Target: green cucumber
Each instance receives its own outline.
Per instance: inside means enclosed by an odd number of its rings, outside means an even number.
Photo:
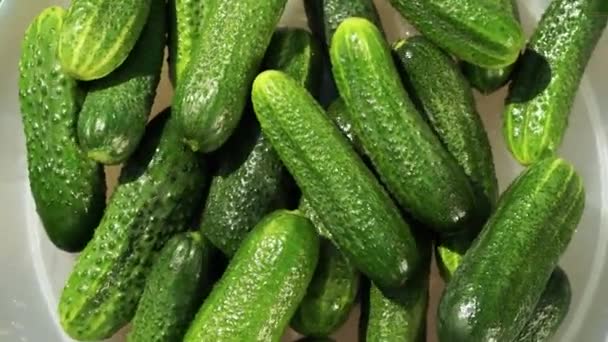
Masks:
[[[495,206],[498,195],[498,185],[495,173],[492,153],[488,137],[479,114],[476,109],[475,102],[470,86],[451,57],[435,46],[432,42],[421,36],[417,36],[400,41],[395,46],[395,51],[404,73],[405,78],[411,89],[410,96],[415,99],[436,134],[467,175],[475,193],[479,217],[484,222]]]
[[[257,72],[276,25],[286,4],[286,0],[248,0],[232,1],[212,0],[206,3],[205,18],[201,28],[200,35],[195,41],[195,49],[191,59],[185,70],[183,79],[178,83],[174,99],[174,114],[186,143],[195,151],[211,152],[223,145],[236,128],[246,104],[251,84]]]
[[[355,266],[382,287],[397,287],[404,283],[419,262],[417,247],[409,226],[401,217],[398,209],[392,202],[389,196],[360,159],[344,137],[333,124],[312,96],[294,80],[280,71],[267,71],[260,74],[254,82],[252,96],[255,111],[263,131],[294,178],[300,189],[331,234],[336,245]]]
[[[434,1],[422,0],[390,0],[391,4],[420,32],[442,48],[464,61],[487,68],[500,68],[513,64],[517,59],[525,43],[525,39],[521,26],[511,13],[504,11],[503,5],[496,1],[462,0],[438,0]]]
[[[206,341],[279,341],[282,335],[305,292],[313,275],[319,252],[319,239],[310,221],[296,212],[281,210],[269,215],[259,222],[245,240],[230,263],[224,274],[205,301],[188,330],[183,342]]]
[[[435,256],[439,272],[444,281],[449,282],[456,270],[460,265],[464,256],[478,234],[478,230],[452,236],[442,237],[437,240],[435,250]]]
[[[311,206],[310,202],[303,197],[301,197],[300,202],[298,208],[299,211],[313,222],[318,234],[322,237],[329,240],[333,240],[331,233],[325,226],[318,214],[314,210]]]
[[[357,17],[364,18],[372,22],[378,27],[382,27],[379,15],[375,6],[373,0],[305,0],[304,5],[308,19],[310,28],[315,35],[329,47],[334,34],[340,24],[346,19],[352,17]]]
[[[107,0],[73,0],[70,5],[60,34],[59,51],[59,59],[64,70],[75,78],[87,81],[101,78],[109,74],[117,68],[124,62],[135,45],[146,23],[152,0],[125,0],[121,1]]]
[[[506,103],[503,132],[508,147],[512,154],[521,164],[526,165],[554,154],[561,144],[567,125],[573,102],[588,61],[608,21],[608,11],[599,11],[598,8],[603,1],[591,0],[553,0],[547,9],[529,41],[526,52],[523,56],[513,77]]]
[[[364,157],[365,155],[364,148],[361,142],[355,134],[353,126],[347,113],[347,108],[343,98],[339,98],[330,104],[327,110],[327,115],[347,138],[360,156]]]
[[[111,197],[103,218],[93,238],[78,258],[61,296],[59,304],[59,315],[62,328],[73,338],[79,340],[96,340],[108,338],[131,320],[143,291],[146,277],[159,250],[172,235],[183,230],[189,225],[203,193],[205,174],[201,158],[183,144],[167,111],[151,123],[147,129],[142,144],[129,160],[121,173],[118,185]]]
[[[519,342],[548,342],[555,333],[567,315],[570,305],[572,295],[570,284],[566,273],[559,267],[554,270],[536,307],[530,319],[520,334],[514,341]]]
[[[82,107],[78,122],[78,132],[79,142],[90,158],[104,164],[118,164],[124,162],[133,152],[137,147],[145,131],[145,126],[153,104],[160,77],[164,53],[166,29],[164,0],[152,0],[148,21],[138,41],[127,59],[120,67],[104,78],[92,82],[89,86],[89,91]]]
[[[211,246],[198,232],[187,232],[175,236],[167,242],[159,254],[147,278],[145,288],[133,319],[132,328],[127,338],[128,342],[171,342],[181,340],[188,326],[202,302],[204,292],[208,285],[208,270],[210,266]]]
[[[26,140],[29,181],[38,214],[49,238],[58,248],[71,252],[80,251],[92,237],[94,230],[102,216],[105,205],[105,180],[102,167],[87,157],[78,146],[76,128],[77,116],[84,98],[84,93],[78,86],[76,81],[62,71],[57,56],[58,43],[57,38],[65,16],[65,11],[58,7],[50,7],[43,11],[30,25],[25,33],[19,66],[19,98]]]
[[[197,40],[200,34],[200,30],[204,19],[204,12],[207,8],[208,0],[168,0],[168,19],[169,23],[168,46],[168,55],[170,77],[174,85],[181,78],[192,56],[194,48],[194,44]]]
[[[293,329],[305,336],[320,337],[328,336],[345,323],[354,305],[358,292],[360,275],[339,250],[328,240],[322,240],[319,262],[305,296],[291,321],[291,325]]]
[[[426,317],[429,295],[429,279],[431,252],[431,237],[419,235],[417,240],[421,246],[424,261],[414,276],[402,288],[387,290],[382,290],[372,283],[364,291],[359,329],[360,341],[375,342],[397,342],[401,341],[422,342],[426,341]]]
[[[546,159],[532,165],[518,177],[501,198],[496,210],[464,257],[444,292],[438,309],[438,335],[440,340],[476,342],[492,340],[499,341],[512,341],[517,337],[530,317],[560,256],[565,250],[581,217],[584,206],[584,185],[571,164],[561,159]]]
[[[403,209],[408,210],[416,219],[438,231],[450,233],[461,230],[476,220],[475,196],[466,175],[456,161],[442,145],[440,141],[412,103],[402,85],[387,44],[376,27],[366,19],[350,18],[343,22],[334,35],[330,52],[334,74],[340,93],[346,104],[348,116],[355,132],[384,183]]]
[[[485,68],[469,63],[464,62],[462,65],[462,69],[463,73],[472,86],[484,94],[490,94],[503,86],[508,82],[516,63],[500,68]],[[495,0],[503,6],[504,13],[511,13],[515,20],[519,21],[519,12],[516,0]]]
[[[261,133],[260,128],[252,109],[249,105],[235,133],[219,151],[219,166],[211,184],[208,197],[202,217],[201,230],[210,241],[228,256],[233,255],[249,231],[267,214],[275,210],[286,206],[289,198],[292,181],[283,164],[269,142]],[[279,29],[274,35],[268,50],[264,64],[265,68],[283,70],[298,80],[299,84],[310,89],[316,89],[320,52],[310,33],[300,29]]]

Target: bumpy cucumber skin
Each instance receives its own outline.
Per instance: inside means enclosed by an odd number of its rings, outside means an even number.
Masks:
[[[290,319],[304,295],[317,264],[319,251],[319,239],[310,221],[296,212],[281,210],[269,215],[260,222],[247,237],[232,260],[222,278],[216,285],[194,319],[184,339],[185,342],[204,341],[279,341]]]
[[[348,110],[344,101],[342,98],[338,98],[329,106],[327,110],[327,114],[334,123],[347,138],[351,143],[359,155],[365,156],[365,153],[363,145],[356,135],[354,129],[346,110]]]
[[[525,43],[525,38],[521,26],[512,14],[503,10],[503,5],[495,2],[482,2],[475,0],[439,0],[430,2],[426,0],[390,0],[391,4],[413,25],[426,37],[461,60],[480,66],[488,68],[500,68],[513,64],[517,59]]]
[[[532,165],[513,183],[501,198],[496,210],[463,259],[444,292],[438,311],[438,336],[442,340],[475,342],[492,340],[507,341],[515,339],[523,328],[533,311],[560,256],[566,248],[582,215],[584,204],[584,191],[582,181],[570,164],[562,159],[546,159]]]
[[[252,96],[255,111],[263,131],[296,181],[300,189],[331,234],[336,245],[355,266],[382,287],[397,287],[404,283],[419,261],[417,247],[410,228],[400,215],[399,211],[383,188],[361,161],[347,141],[311,96],[293,80],[283,73],[276,71],[266,71],[259,75],[254,82]]]
[[[37,211],[49,238],[57,247],[70,252],[80,251],[92,237],[94,230],[102,216],[105,205],[105,181],[102,167],[87,158],[78,146],[75,127],[78,113],[85,95],[78,87],[76,81],[62,71],[57,56],[57,36],[62,27],[65,11],[58,7],[50,7],[42,12],[28,28],[23,42],[19,70],[19,97],[27,148],[29,180]]]
[[[554,335],[565,318],[569,310],[572,294],[569,280],[563,269],[557,267],[553,272],[539,301],[530,319],[520,334],[514,341],[519,342],[529,342],[550,341],[551,337]]]
[[[132,328],[127,338],[128,342],[174,342],[182,339],[188,326],[202,301],[204,289],[208,287],[209,265],[212,246],[197,232],[189,232],[176,235],[167,242],[159,254],[146,281],[146,285],[133,320]]]
[[[207,0],[168,0],[168,12],[167,10],[169,24],[168,47],[168,52],[169,70],[171,81],[175,85],[181,77],[192,56],[194,48],[194,44],[200,35],[200,31],[204,18]]]
[[[211,184],[208,197],[202,217],[201,230],[212,242],[217,247],[230,257],[234,254],[249,231],[267,214],[274,210],[287,206],[293,182],[267,138],[263,136],[252,108],[248,106],[239,126],[234,134],[218,152],[219,158],[219,166]],[[280,29],[275,32],[264,61],[264,68],[284,70],[301,85],[311,89],[318,89],[318,69],[321,63],[321,53],[310,33],[300,29]]]
[[[480,116],[475,107],[475,101],[470,87],[451,57],[435,46],[432,42],[421,36],[417,36],[398,42],[395,46],[395,51],[404,73],[404,77],[412,88],[410,94],[420,106],[421,112],[428,120],[432,128],[448,151],[453,156],[464,171],[473,187],[477,204],[479,218],[484,222],[494,208],[498,195],[498,186],[490,144]]]
[[[210,0],[205,4],[206,8],[200,35],[196,41],[193,55],[185,70],[183,79],[178,83],[174,99],[174,112],[185,142],[195,151],[210,152],[218,149],[229,137],[237,126],[245,106],[251,84],[257,72],[276,25],[286,4],[286,0],[270,0],[264,1],[254,0],[234,1]]]
[[[360,276],[358,272],[335,246],[328,240],[322,240],[319,262],[305,296],[291,321],[291,326],[302,335],[316,337],[323,337],[328,336],[342,326],[347,319],[353,307],[358,292]]]
[[[184,145],[176,131],[172,120],[166,120],[170,115],[166,112],[150,124],[140,146],[127,163],[121,174],[118,185],[110,200],[102,220],[93,238],[78,259],[62,293],[59,305],[60,324],[73,339],[84,340],[97,340],[109,337],[128,322],[133,316],[144,288],[146,276],[158,251],[170,237],[188,226],[199,203],[204,186],[205,174],[201,158]]]
[[[91,83],[78,120],[78,132],[79,142],[90,158],[104,164],[118,164],[124,162],[133,152],[137,147],[145,131],[145,126],[153,104],[160,77],[164,53],[166,32],[165,5],[164,0],[153,0],[148,20],[140,37],[126,61],[117,69],[105,77]]]
[[[125,0],[121,1],[107,0],[73,0],[70,4],[60,36],[59,51],[59,56],[63,70],[78,79],[87,81],[102,78],[113,71],[124,62],[138,39],[146,23],[152,0]]]
[[[522,58],[514,75],[506,102],[503,132],[508,147],[514,157],[524,166],[554,154],[561,144],[575,96],[588,61],[606,25],[608,18],[608,12],[601,12],[596,9],[602,1],[592,0],[555,0],[549,5],[531,38],[526,51]]]
[[[489,94],[499,89],[507,83],[515,66],[515,63],[501,68],[484,68],[466,62],[461,64],[463,73],[473,87],[484,94]],[[511,13],[515,20],[519,21],[519,12],[516,0],[495,0],[503,6],[505,13]]]
[[[312,31],[329,47],[334,34],[340,24],[346,19],[352,17],[357,17],[364,18],[374,23],[377,27],[382,28],[381,21],[375,6],[373,0],[305,0],[304,4],[306,12]]]
[[[375,26],[365,19],[351,18],[344,21],[336,31],[330,51],[334,75],[356,135],[359,139],[381,178],[403,209],[407,210],[418,220],[438,231],[451,233],[467,228],[475,218],[475,197],[466,175],[456,161],[442,145],[440,141],[412,103],[402,85],[387,44]]]

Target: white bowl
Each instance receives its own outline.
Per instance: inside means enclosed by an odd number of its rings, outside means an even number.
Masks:
[[[35,0],[0,0],[0,137],[0,217],[2,221],[0,247],[0,341],[46,341],[50,342],[71,341],[62,332],[57,322],[56,308],[59,294],[75,257],[56,250],[49,242],[39,222],[29,190],[26,165],[25,146],[17,95],[18,62],[21,38],[28,24],[44,7],[65,1]],[[608,34],[605,34],[589,64],[574,107],[561,155],[573,162],[585,180],[587,199],[584,216],[570,246],[561,261],[572,282],[573,298],[570,312],[555,341],[605,341],[608,334],[608,297],[601,291],[608,287],[608,266],[605,262],[608,236],[608,115],[602,115],[601,111],[608,111],[608,70],[602,62],[608,60]],[[493,147],[496,166],[501,188],[505,188],[521,169],[509,155],[503,142],[500,129],[500,109],[506,92],[501,92],[480,100],[479,104]],[[390,7],[384,0],[376,0],[385,28],[391,41],[413,32]],[[519,1],[525,28],[529,35],[549,1],[545,0]],[[305,26],[306,22],[300,1],[291,0],[282,24]],[[432,281],[433,302],[429,311],[429,337],[433,338],[436,300],[442,285],[437,276]],[[336,335],[339,341],[353,341],[356,334],[357,313]],[[169,104],[172,90],[165,79],[161,84],[155,111]],[[288,332],[285,340],[290,341],[297,335]],[[111,341],[122,341],[120,335]]]

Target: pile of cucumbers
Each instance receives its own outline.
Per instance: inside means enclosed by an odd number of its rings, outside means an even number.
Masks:
[[[362,308],[359,333],[361,341],[426,341],[430,267],[435,261],[446,284],[438,307],[436,331],[440,342],[549,341],[567,314],[571,296],[569,279],[558,264],[580,221],[585,203],[584,183],[571,164],[557,155],[584,69],[608,21],[608,11],[600,0],[552,0],[529,40],[523,35],[516,2],[507,0],[390,0],[391,5],[421,33],[388,44],[373,0],[303,0],[311,30],[277,26],[288,0],[72,0],[69,8],[49,7],[35,18],[25,33],[20,60],[19,96],[26,140],[30,185],[40,219],[50,240],[60,249],[79,254],[59,300],[59,321],[66,334],[80,342],[107,339],[131,322],[127,342],[280,341],[289,326],[310,340],[325,341],[344,324],[355,306]],[[499,192],[490,145],[471,90],[489,94],[508,84],[509,90],[503,116],[505,141],[514,158],[526,168],[503,193]],[[169,76],[175,89],[171,108],[150,115],[168,46]],[[122,165],[119,183],[107,199],[104,170],[107,165]]]

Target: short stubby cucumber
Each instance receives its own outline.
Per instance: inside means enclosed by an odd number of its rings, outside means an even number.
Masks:
[[[203,193],[205,176],[203,161],[183,143],[168,112],[154,119],[148,127],[142,143],[123,168],[118,185],[110,199],[102,220],[93,238],[78,258],[61,296],[59,304],[59,316],[62,327],[73,338],[79,340],[96,340],[108,338],[131,320],[144,289],[146,277],[159,250],[173,235],[189,226]]]
[[[561,159],[549,158],[532,165],[518,177],[502,196],[495,211],[464,257],[444,292],[438,309],[438,334],[440,340],[476,342],[492,340],[499,341],[512,341],[517,337],[530,317],[561,255],[565,250],[582,215],[585,199],[583,184],[572,165]]]
[[[138,41],[125,62],[117,69],[104,78],[92,82],[88,85],[89,91],[84,102],[78,121],[78,134],[80,146],[87,152],[89,157],[103,164],[118,164],[123,162],[131,155],[138,145],[145,131],[145,127],[156,93],[156,89],[159,82],[165,46],[166,25],[164,0],[151,0],[152,4],[148,21]]]
[[[417,36],[397,42],[394,49],[402,68],[405,81],[410,85],[410,95],[419,106],[422,114],[426,117],[437,136],[462,168],[469,179],[475,192],[479,218],[484,222],[494,208],[498,194],[498,186],[490,144],[480,116],[476,109],[471,88],[450,56],[445,53],[424,37]]]
[[[196,316],[184,338],[184,342],[213,341],[233,342],[248,341],[259,341],[278,342],[305,293],[318,261],[319,247],[319,239],[311,222],[296,212],[280,210],[269,215],[259,222],[245,240],[231,261],[219,282],[215,286]]]
[[[475,197],[471,186],[463,170],[445,148],[413,104],[402,85],[389,48],[377,28],[368,20],[357,18],[349,18],[343,22],[335,33],[330,51],[334,76],[355,132],[380,177],[402,208],[408,210],[416,219],[440,232],[452,233],[469,227],[471,222],[476,221]]]
[[[511,13],[504,10],[504,6],[496,1],[462,0],[438,0],[434,1],[422,0],[390,0],[391,4],[421,33],[442,48],[464,61],[487,68],[500,68],[513,64],[517,59],[525,43],[525,39],[521,26]]]
[[[194,151],[213,152],[223,145],[236,128],[246,104],[251,84],[257,72],[287,0],[244,0],[234,1],[210,0],[204,6],[209,6],[205,13],[199,37],[194,42],[194,51],[190,61],[185,70],[183,79],[178,83],[174,99],[174,113],[184,140]]]
[[[417,247],[410,228],[402,218],[399,211],[383,188],[357,155],[346,139],[334,125],[311,95],[293,79],[278,71],[265,71],[256,78],[253,86],[252,97],[255,111],[263,131],[294,178],[305,197],[319,216],[338,247],[358,270],[364,273],[382,287],[398,287],[404,283],[419,263]]]
[[[545,12],[531,38],[514,75],[506,102],[503,131],[507,145],[512,154],[521,164],[526,165],[554,154],[560,146],[568,124],[569,115],[582,77],[589,59],[608,21],[608,11],[597,11],[598,4],[604,2],[595,0],[553,0]]]
[[[167,5],[168,9],[169,33],[168,37],[169,69],[170,77],[174,85],[177,84],[190,60],[194,49],[194,43],[199,37],[202,24],[204,21],[204,12],[207,7],[208,0],[169,0]]]
[[[563,269],[557,267],[553,272],[547,284],[543,293],[532,314],[530,319],[520,334],[514,341],[517,342],[548,342],[557,331],[567,314],[569,309],[572,295],[569,279]]]
[[[94,230],[101,218],[105,205],[105,181],[102,167],[87,157],[78,146],[76,128],[77,116],[85,95],[75,80],[62,71],[57,55],[57,39],[65,14],[64,10],[58,7],[50,7],[43,11],[30,25],[26,32],[22,47],[19,69],[19,98],[26,140],[29,181],[38,214],[49,238],[57,247],[70,252],[80,251],[92,237]]]
[[[515,63],[501,68],[484,68],[470,63],[464,62],[462,65],[462,69],[465,76],[472,86],[484,94],[489,94],[497,90],[506,84],[509,80],[512,72],[515,66]],[[517,2],[516,0],[494,0],[503,6],[504,13],[511,13],[516,20],[519,21],[519,12]]]
[[[213,244],[228,256],[233,255],[249,231],[267,214],[274,210],[287,207],[293,186],[293,181],[266,137],[261,133],[259,124],[251,107],[247,106],[246,111],[235,133],[217,153],[219,166],[213,178],[201,220],[201,229],[205,236],[211,240]],[[263,64],[263,68],[284,70],[300,84],[312,90],[318,87],[318,69],[321,63],[319,49],[310,33],[300,29],[279,29],[274,34]]]
[[[334,245],[330,240],[323,239],[321,243],[321,250],[318,264],[305,296],[291,321],[291,327],[305,336],[320,337],[328,336],[345,323],[354,305],[359,288],[360,274]]]
[[[212,248],[209,242],[197,232],[187,232],[176,235],[168,241],[160,252],[147,278],[145,288],[133,319],[131,330],[126,340],[130,342],[174,342],[182,339],[188,326],[202,302],[204,293],[209,284],[209,271]]]
[[[364,18],[372,22],[378,27],[382,27],[379,15],[375,6],[373,0],[304,0],[304,5],[308,19],[310,28],[315,35],[329,47],[334,34],[338,26],[346,19],[352,17],[357,17]]]
[[[60,34],[59,51],[59,57],[64,70],[77,79],[87,81],[104,77],[113,71],[124,62],[138,39],[146,23],[152,0],[125,0],[121,1],[107,0],[73,0],[70,5]]]

